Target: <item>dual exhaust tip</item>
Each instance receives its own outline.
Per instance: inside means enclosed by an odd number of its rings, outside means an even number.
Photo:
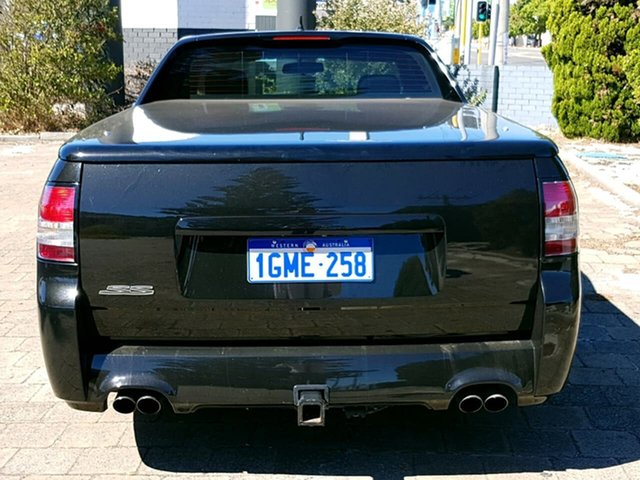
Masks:
[[[127,414],[137,411],[142,414],[147,415],[154,415],[159,413],[162,408],[162,404],[159,398],[153,395],[147,394],[137,397],[134,395],[118,394],[113,403],[113,407],[118,413]]]
[[[499,393],[495,393],[489,395],[484,398],[476,394],[471,394],[463,396],[458,403],[459,410],[464,413],[476,413],[484,408],[487,412],[496,413],[501,412],[509,406],[509,401],[507,397]]]

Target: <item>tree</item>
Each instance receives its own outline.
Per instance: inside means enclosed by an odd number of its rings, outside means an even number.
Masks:
[[[639,141],[640,135],[640,0],[558,0],[553,3],[548,24],[554,42],[543,49],[543,54],[554,74],[554,93],[552,109],[564,134],[570,137],[584,136],[613,141]]]
[[[319,20],[319,28],[329,30],[382,31],[420,35],[424,34],[426,25],[418,20],[416,0],[399,1],[389,0],[327,0],[325,9],[327,14]]]
[[[543,33],[547,31],[547,23],[552,2],[552,0],[520,0],[512,6],[510,12],[510,36],[514,37],[520,35],[535,35],[539,38]]]
[[[108,41],[116,39],[115,27],[117,19],[117,11],[110,6],[108,0],[19,0],[10,2],[8,8],[0,17],[0,130],[28,131],[66,127],[90,120],[92,116],[103,114],[111,105],[104,86],[118,74],[118,68],[108,60],[105,52]],[[82,105],[86,114],[79,114],[74,106]]]

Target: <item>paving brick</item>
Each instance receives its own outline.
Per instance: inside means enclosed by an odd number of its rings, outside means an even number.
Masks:
[[[0,448],[0,469],[5,465],[18,450],[19,449],[13,448]]]
[[[592,353],[584,354],[578,353],[579,358],[586,367],[602,369],[633,369],[635,366],[625,355],[612,353],[604,354]]]
[[[138,469],[141,463],[140,454],[137,449],[133,448],[111,447],[103,448],[83,448],[75,465],[71,468],[70,473],[77,474],[134,474]]]
[[[630,355],[637,354],[640,350],[640,342],[636,341],[627,341],[619,340],[617,341],[605,340],[603,341],[596,341],[590,342],[589,347],[594,351],[598,353],[612,353]]]
[[[51,402],[55,401],[55,397],[53,393],[49,384],[29,384],[29,386],[37,387],[37,392],[28,400],[31,402]]]
[[[640,386],[640,370],[634,368],[632,369],[617,369],[616,371],[617,375],[621,378],[625,385],[636,386]]]
[[[636,436],[626,432],[599,430],[576,430],[571,433],[575,439],[581,454],[585,457],[599,457],[610,458],[614,452],[616,457],[632,457],[639,454],[640,450],[640,442]]]
[[[636,368],[640,368],[640,352],[639,354],[631,355],[627,355],[627,357],[633,364]]]
[[[640,329],[636,326],[630,326],[626,327],[611,327],[607,329],[610,336],[617,340],[640,340]]]
[[[606,328],[602,326],[592,325],[586,324],[581,326],[579,334],[581,339],[586,340],[606,340],[611,339],[610,332],[609,334],[610,328]]]
[[[610,388],[605,391],[605,394],[608,400],[609,405],[616,406],[625,406],[634,407],[638,406],[638,399],[640,399],[640,387],[636,386],[625,386],[621,388]]]
[[[24,383],[29,384],[37,384],[42,385],[48,383],[48,378],[47,373],[45,367],[39,367],[35,369],[26,369],[31,372],[24,382]]]
[[[55,400],[55,401],[44,403],[43,404],[48,406],[48,410],[40,421],[48,423],[63,423],[70,424],[81,423],[85,424],[90,423],[96,423],[100,415],[93,412],[85,412],[72,409],[64,402],[61,400]]]
[[[624,325],[625,320],[627,317],[623,314],[604,314],[590,313],[586,313],[582,315],[581,321],[583,325],[595,325],[603,327],[619,327]]]
[[[607,406],[603,407],[592,406],[586,408],[587,414],[595,428],[601,430],[614,430],[632,432],[640,432],[640,408]]]
[[[67,426],[64,424],[43,424],[31,422],[32,423],[19,423],[13,424],[13,428],[6,430],[0,438],[0,447],[42,448],[51,447]]]
[[[57,440],[55,446],[62,448],[73,447],[82,447],[86,448],[91,447],[109,447],[118,445],[119,441],[126,429],[126,425],[114,423],[97,425],[96,423],[74,423],[67,427]]]
[[[523,409],[526,416],[531,427],[535,429],[556,430],[567,430],[591,428],[591,424],[583,408],[581,407],[573,407],[550,405],[542,405],[534,407]]]
[[[508,434],[509,440],[513,454],[523,456],[549,456],[572,457],[577,455],[577,449],[568,431],[548,430],[532,430],[528,431],[515,431]]]
[[[550,459],[542,457],[532,456],[520,456],[516,455],[506,456],[496,456],[484,455],[483,460],[484,467],[488,479],[518,478],[517,475],[524,475],[528,478],[548,478],[553,475],[549,472],[553,467]]]
[[[16,384],[5,384],[1,390],[0,388],[0,403],[9,402],[26,402],[33,398],[41,387],[38,385]]]
[[[28,475],[20,480],[57,480],[55,479],[64,480],[96,480],[88,475],[70,475],[66,474],[62,475],[51,475],[48,474],[44,475]]]
[[[44,449],[22,448],[9,460],[1,470],[2,474],[11,475],[42,474],[47,475],[66,474],[79,457],[81,449],[56,449],[52,448]]]
[[[10,352],[14,352],[18,350],[20,345],[24,342],[25,339],[20,337],[10,337],[2,336],[0,339],[0,353]]]
[[[594,313],[616,314],[620,313],[619,309],[613,304],[609,302],[591,302],[587,301],[583,303],[583,307],[586,311]]]
[[[570,377],[570,382],[575,385],[620,385],[623,383],[620,377],[616,373],[616,369],[590,368],[582,368],[578,367],[571,370]]]
[[[0,402],[0,423],[8,423],[15,424],[29,422],[39,422],[45,414],[50,408],[50,406],[46,404],[42,404],[25,402],[16,403],[12,402]]]
[[[463,476],[463,478],[474,478],[475,474],[484,476],[484,466],[483,462],[484,456],[475,456],[458,454],[420,455],[414,455],[414,466],[415,474],[419,476],[426,476],[430,479],[434,476],[457,475]]]
[[[465,452],[471,454],[496,453],[509,453],[510,449],[506,437],[502,431],[488,428],[468,428],[466,429],[456,428],[445,430],[444,436],[447,453]]]

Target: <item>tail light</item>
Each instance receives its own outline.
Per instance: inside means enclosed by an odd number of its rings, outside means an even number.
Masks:
[[[37,251],[39,259],[71,263],[75,262],[74,218],[76,187],[46,185],[40,200],[37,239]]]
[[[271,40],[278,41],[327,41],[331,40],[331,36],[313,35],[288,35],[284,36],[274,36]]]
[[[578,214],[576,197],[571,184],[569,181],[543,182],[543,195],[545,214],[545,256],[565,255],[576,252],[578,247]]]

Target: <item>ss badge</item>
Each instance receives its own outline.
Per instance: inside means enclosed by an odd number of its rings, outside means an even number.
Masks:
[[[99,295],[116,296],[148,296],[154,294],[154,287],[150,285],[108,285],[105,289],[98,291]]]

